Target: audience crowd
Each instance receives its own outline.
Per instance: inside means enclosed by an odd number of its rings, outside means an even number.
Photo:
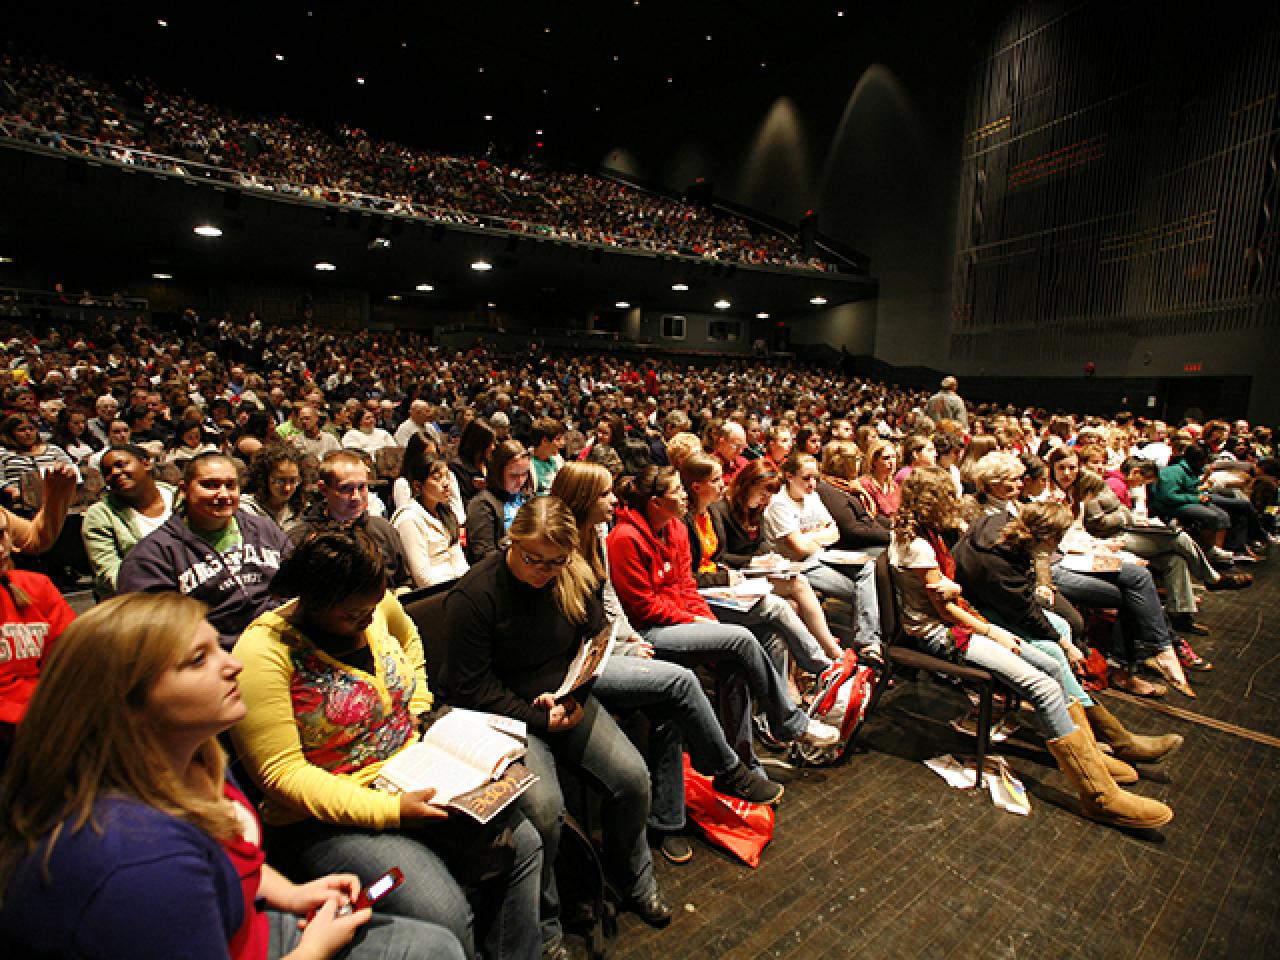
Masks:
[[[354,883],[400,864],[414,878],[385,907],[441,944],[431,955],[566,956],[555,870],[565,807],[557,770],[577,770],[603,792],[603,861],[624,908],[659,928],[670,922],[650,851],[678,864],[688,859],[680,753],[724,794],[755,804],[783,801],[757,750],[838,746],[839,731],[806,708],[820,678],[849,656],[879,671],[887,658],[881,604],[897,604],[909,642],[991,671],[1021,696],[1089,818],[1125,828],[1164,826],[1172,808],[1124,789],[1182,738],[1132,734],[1088,692],[1106,682],[1143,697],[1192,697],[1213,666],[1191,646],[1210,631],[1198,620],[1199,592],[1245,589],[1274,542],[1279,470],[1269,428],[1238,422],[1084,416],[965,402],[951,376],[932,394],[810,367],[727,360],[700,365],[599,355],[440,350],[426,334],[263,324],[258,317],[206,319],[190,309],[167,331],[140,317],[46,326],[15,320],[1,329],[0,563],[7,657],[0,664],[0,735],[21,771],[36,770],[41,754],[22,714],[55,724],[44,697],[88,696],[65,674],[89,644],[51,582],[82,562],[102,607],[88,615],[98,631],[147,633],[148,621],[188,625],[174,652],[148,654],[132,694],[97,691],[120,736],[139,737],[133,711],[160,730],[142,762],[172,761],[172,777],[130,775],[104,743],[102,784],[68,786],[61,766],[38,781],[62,807],[6,782],[3,797],[31,815],[0,828],[0,933],[17,936],[15,911],[39,911],[39,862],[49,841],[54,870],[109,877],[113,866],[81,836],[85,817],[183,821],[193,829],[156,847],[160,859],[221,846],[256,860],[269,916],[321,909],[310,955],[334,955],[355,933],[333,914]],[[538,785],[489,826],[461,825],[423,793],[391,795],[372,788],[381,764],[406,747],[420,718],[444,702],[524,722]],[[291,875],[327,877],[298,888],[239,848],[221,803],[244,820],[242,788],[263,794],[261,835]],[[550,697],[580,644],[610,623],[620,648],[590,690]],[[32,950],[54,951],[81,924],[110,924],[106,913],[61,907],[24,927]],[[210,929],[266,945],[267,933],[240,930],[256,908],[210,888]],[[214,670],[222,705],[202,719],[178,678]],[[202,130],[177,103],[153,108],[169,150]],[[744,609],[719,593],[779,564],[788,574]],[[105,100],[87,111],[72,98],[54,125],[102,137]],[[638,709],[650,717],[651,742],[632,745],[611,715]],[[226,778],[216,736],[230,729],[241,785]],[[714,672],[720,704],[713,706],[693,670]],[[95,653],[104,678],[126,669]],[[64,549],[68,536],[84,542],[78,562]],[[151,878],[149,896],[182,883]]]
[[[248,118],[135,78],[118,90],[57,64],[8,51],[0,63],[0,136],[152,169],[203,177],[215,175],[242,187],[451,223],[477,224],[555,238],[741,263],[825,270],[822,260],[803,257],[794,241],[740,219],[591,174],[553,170],[535,162],[512,164],[490,158],[456,156],[377,139],[361,128],[340,124],[331,133],[286,116]]]

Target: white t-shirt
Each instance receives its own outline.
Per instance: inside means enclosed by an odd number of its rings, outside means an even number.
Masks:
[[[164,502],[165,509],[159,517],[150,517],[143,514],[129,507],[129,512],[140,533],[140,538],[145,538],[164,524],[172,513],[173,497],[173,492],[169,487],[157,485],[158,489]]]
[[[835,522],[816,492],[807,494],[802,502],[797,504],[784,489],[774,495],[764,512],[761,523],[763,539],[773,544],[793,533],[812,533]]]
[[[939,565],[935,550],[925,539],[917,538],[904,546],[895,534],[891,541],[888,554],[895,587],[900,601],[903,628],[906,633],[923,641],[931,652],[949,652],[951,641],[949,628],[940,619],[934,608],[930,594],[920,577],[911,571],[937,569]]]

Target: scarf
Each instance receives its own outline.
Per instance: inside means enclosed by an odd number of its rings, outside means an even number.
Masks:
[[[945,542],[937,531],[924,530],[924,538],[934,551],[938,561],[940,573],[946,578],[954,582],[956,573],[956,562]],[[970,628],[961,624],[952,624],[949,628],[955,650],[962,655],[967,651],[973,632]],[[961,595],[952,601],[972,616],[984,623],[989,622]]]

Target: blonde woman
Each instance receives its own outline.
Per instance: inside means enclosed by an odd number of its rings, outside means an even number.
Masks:
[[[93,609],[66,630],[54,648],[17,739],[0,795],[5,816],[0,824],[0,939],[14,955],[157,960],[178,956],[196,958],[448,958],[464,957],[458,940],[441,927],[386,915],[371,926],[368,908],[343,916],[338,912],[370,877],[338,872],[304,884],[295,884],[263,862],[260,826],[251,803],[225,776],[226,759],[216,737],[247,714],[237,681],[242,665],[222,648],[200,602],[173,593],[123,595]],[[298,919],[317,910],[303,931]]]
[[[544,847],[541,914],[543,951],[557,952],[563,944],[554,869],[565,805],[556,771],[558,762],[578,770],[603,789],[605,862],[612,878],[620,885],[628,907],[650,926],[668,926],[672,913],[659,893],[646,836],[651,784],[644,760],[591,693],[580,691],[557,700],[549,694],[559,686],[583,641],[599,632],[606,622],[595,575],[581,553],[578,524],[571,510],[558,498],[546,495],[523,504],[508,531],[510,545],[480,560],[449,594],[444,607],[444,632],[448,639],[448,688],[458,705],[505,715],[524,722],[529,732],[526,765],[541,779],[520,798],[521,808],[541,834]]]

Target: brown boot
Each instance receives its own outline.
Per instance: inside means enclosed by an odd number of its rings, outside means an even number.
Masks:
[[[1110,756],[1099,751],[1104,765],[1112,778],[1118,785],[1127,785],[1137,783],[1139,779],[1139,775],[1135,769],[1116,756]],[[1076,726],[1086,732],[1096,748],[1097,744],[1096,737],[1084,708],[1077,700],[1071,700],[1068,707],[1068,712]]]
[[[1161,736],[1150,736],[1135,734],[1127,730],[1118,718],[1099,702],[1084,709],[1096,739],[1111,746],[1117,756],[1130,763],[1158,761],[1181,746],[1184,741],[1180,734],[1168,734]]]
[[[1173,811],[1163,803],[1126,792],[1116,785],[1101,762],[1102,755],[1085,728],[1078,727],[1071,734],[1047,742],[1047,746],[1061,769],[1077,790],[1082,815],[1100,822],[1127,828],[1153,829],[1165,825],[1173,818]]]

